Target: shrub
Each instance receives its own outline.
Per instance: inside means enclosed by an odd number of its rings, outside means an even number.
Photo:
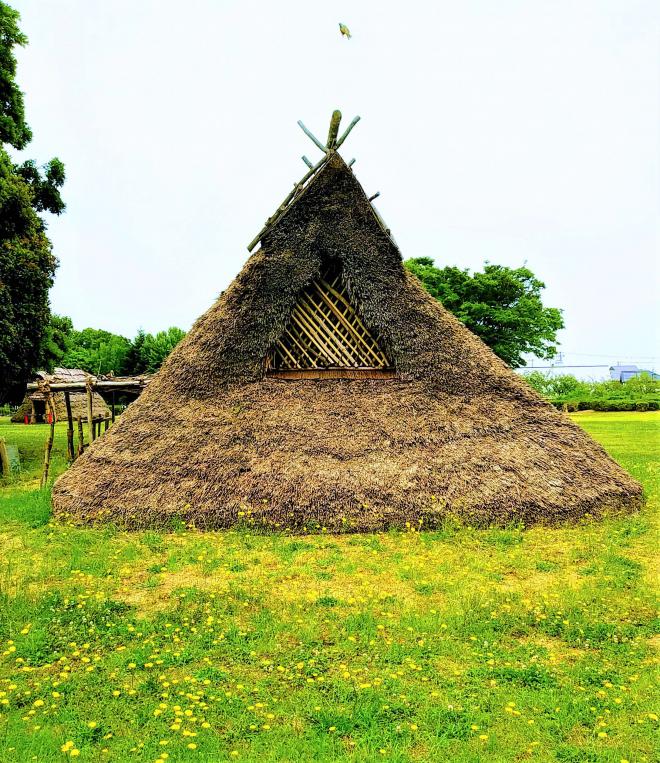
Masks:
[[[648,411],[649,409],[649,403],[647,402],[639,402],[635,403],[635,410],[638,411]]]
[[[657,401],[653,400],[648,402],[648,410],[651,411],[656,411],[660,409],[660,403]]]

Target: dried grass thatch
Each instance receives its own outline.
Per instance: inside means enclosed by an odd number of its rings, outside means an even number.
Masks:
[[[165,526],[175,518],[213,529],[248,521],[272,527],[367,530],[406,525],[434,526],[450,514],[481,524],[517,521],[547,523],[638,507],[642,488],[576,425],[543,401],[489,349],[429,295],[403,267],[400,254],[350,170],[336,153],[270,230],[235,281],[178,346],[141,398],[57,481],[52,495],[56,515],[83,522],[112,521],[128,527]],[[352,303],[395,367],[395,379],[282,380],[265,376],[265,361],[285,329],[298,296],[329,264],[341,269]]]

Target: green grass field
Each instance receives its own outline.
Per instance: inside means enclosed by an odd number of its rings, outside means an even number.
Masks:
[[[660,416],[654,413],[579,414],[573,417],[646,486],[648,504],[639,515],[554,529],[473,529],[449,524],[441,531],[342,536],[253,535],[247,532],[130,533],[63,526],[50,521],[48,491],[37,490],[46,427],[0,423],[0,435],[19,446],[25,469],[9,482],[0,482],[0,760],[5,761],[286,761],[540,761],[633,763],[657,760],[658,708],[654,706],[658,659],[657,576]],[[64,469],[64,429],[58,425],[53,475]]]

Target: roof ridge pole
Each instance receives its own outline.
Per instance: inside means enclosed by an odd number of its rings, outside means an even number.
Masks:
[[[326,146],[326,150],[333,150],[337,142],[337,136],[342,116],[341,111],[337,110],[334,110],[331,119]]]
[[[355,125],[359,122],[361,118],[360,116],[356,116],[349,125],[348,127],[336,143],[335,149],[338,149],[344,142]]]
[[[308,130],[300,119],[297,123],[303,131],[321,151],[325,154],[327,154],[327,150],[325,146]]]

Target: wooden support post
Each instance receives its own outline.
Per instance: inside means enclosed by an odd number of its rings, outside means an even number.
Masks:
[[[109,427],[110,420],[109,417],[106,416],[104,420],[104,432],[107,432]]]
[[[0,438],[0,475],[9,476],[11,469],[7,447],[4,438]]]
[[[78,442],[77,457],[82,456],[84,449],[84,433],[83,426],[82,417],[77,417]]]
[[[111,393],[111,418],[113,425],[115,421],[115,392],[114,389]]]
[[[52,448],[53,444],[55,427],[55,411],[50,390],[48,390],[46,394],[46,408],[50,415],[50,421],[49,432],[45,448],[43,469],[40,486],[42,489],[47,485]]]
[[[64,395],[67,417],[67,451],[69,460],[72,461],[75,459],[74,444],[73,420],[70,399],[70,392],[65,390]]]
[[[93,405],[93,391],[91,385],[87,383],[87,410],[88,432],[88,438],[90,445],[94,439]]]

